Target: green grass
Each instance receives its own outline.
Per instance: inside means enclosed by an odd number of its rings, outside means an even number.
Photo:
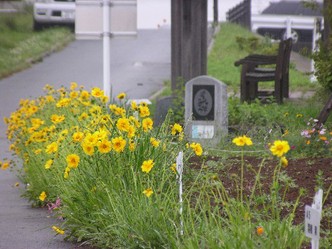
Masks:
[[[215,37],[214,45],[208,57],[208,74],[218,79],[228,85],[231,91],[239,92],[239,86],[241,67],[234,66],[234,62],[246,56],[251,53],[265,53],[273,50],[272,44],[266,39],[268,38],[260,37],[237,25],[229,23],[223,23],[220,27],[220,31]],[[314,89],[316,85],[311,84],[308,76],[294,69],[294,65],[291,65],[290,70],[290,91],[298,90],[305,91]],[[240,39],[246,39],[245,42],[259,39],[257,46],[252,46],[249,52],[246,43],[244,48],[242,48],[238,45],[244,45],[237,42]]]
[[[0,61],[0,78],[6,77],[14,73],[30,67],[34,63],[41,60],[48,53],[59,50],[75,38],[69,29],[61,28],[54,28],[42,31],[43,32],[34,32],[32,28],[32,15],[31,11],[28,7],[24,13],[12,13],[8,14],[4,13],[0,14]]]

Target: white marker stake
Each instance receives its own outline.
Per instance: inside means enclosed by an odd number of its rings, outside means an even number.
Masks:
[[[313,203],[311,206],[306,205],[305,208],[305,235],[310,238],[311,238],[311,248],[314,249],[319,249],[320,226],[321,215],[322,211],[322,206],[323,190],[319,189],[317,193],[315,195]]]
[[[107,96],[111,101],[112,96],[111,96],[110,75],[110,34],[111,36],[110,29],[110,1],[108,0],[103,0],[103,88],[105,96]]]
[[[180,217],[180,223],[181,229],[180,234],[183,235],[183,221],[182,216],[183,206],[182,193],[183,191],[182,186],[182,182],[183,164],[183,151],[179,152],[178,156],[176,159],[176,163],[177,177],[179,181],[179,195],[180,211],[179,209]]]

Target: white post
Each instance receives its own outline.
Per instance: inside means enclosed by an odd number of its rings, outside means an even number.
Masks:
[[[111,100],[112,96],[111,95],[110,72],[110,35],[111,37],[110,28],[110,1],[108,0],[103,0],[103,84],[104,94]]]
[[[180,215],[180,228],[181,226],[180,234],[183,235],[183,221],[182,217],[183,205],[182,195],[183,191],[182,182],[183,164],[183,151],[179,152],[178,156],[176,159],[176,165],[177,177],[179,181],[179,201],[180,207],[179,211]]]
[[[311,249],[319,249],[320,229],[320,224],[322,212],[323,198],[323,190],[319,189],[316,193],[314,197],[314,200],[311,206],[306,205],[305,208],[305,235],[311,239]]]
[[[312,40],[312,53],[313,53],[317,52],[319,48],[318,47],[318,41],[320,37],[320,32],[319,28],[321,20],[320,18],[315,18],[314,21],[313,35]],[[311,82],[316,82],[317,80],[316,76],[314,75],[315,71],[315,68],[314,61],[315,60],[311,59],[311,70],[312,74],[311,78]]]
[[[286,21],[286,33],[287,39],[292,37],[291,32],[291,26],[292,22],[290,18],[288,17]]]
[[[313,203],[312,204],[312,208],[313,208],[317,209],[320,213],[320,219],[321,217],[322,210],[323,190],[321,189],[320,188],[316,194],[315,194]],[[311,242],[311,248],[314,249],[319,249],[319,239],[312,239]]]

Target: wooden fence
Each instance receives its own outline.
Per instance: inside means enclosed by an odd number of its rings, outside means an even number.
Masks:
[[[244,0],[244,1],[240,3],[226,13],[226,17],[227,21],[238,24],[245,27],[250,30],[251,30],[251,0]]]

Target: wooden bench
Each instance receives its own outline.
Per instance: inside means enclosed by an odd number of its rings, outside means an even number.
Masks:
[[[280,104],[283,102],[283,98],[289,98],[289,70],[290,56],[292,45],[292,39],[290,38],[280,42],[277,55],[265,55],[253,54],[246,57],[235,62],[234,65],[238,66],[242,65],[240,89],[241,91],[241,102],[245,101],[250,103],[253,100],[257,98],[265,98],[269,96],[274,96],[277,103]],[[274,91],[259,91],[258,86],[258,82],[267,82],[270,81],[274,81]],[[272,68],[260,67],[260,66],[272,65]]]

